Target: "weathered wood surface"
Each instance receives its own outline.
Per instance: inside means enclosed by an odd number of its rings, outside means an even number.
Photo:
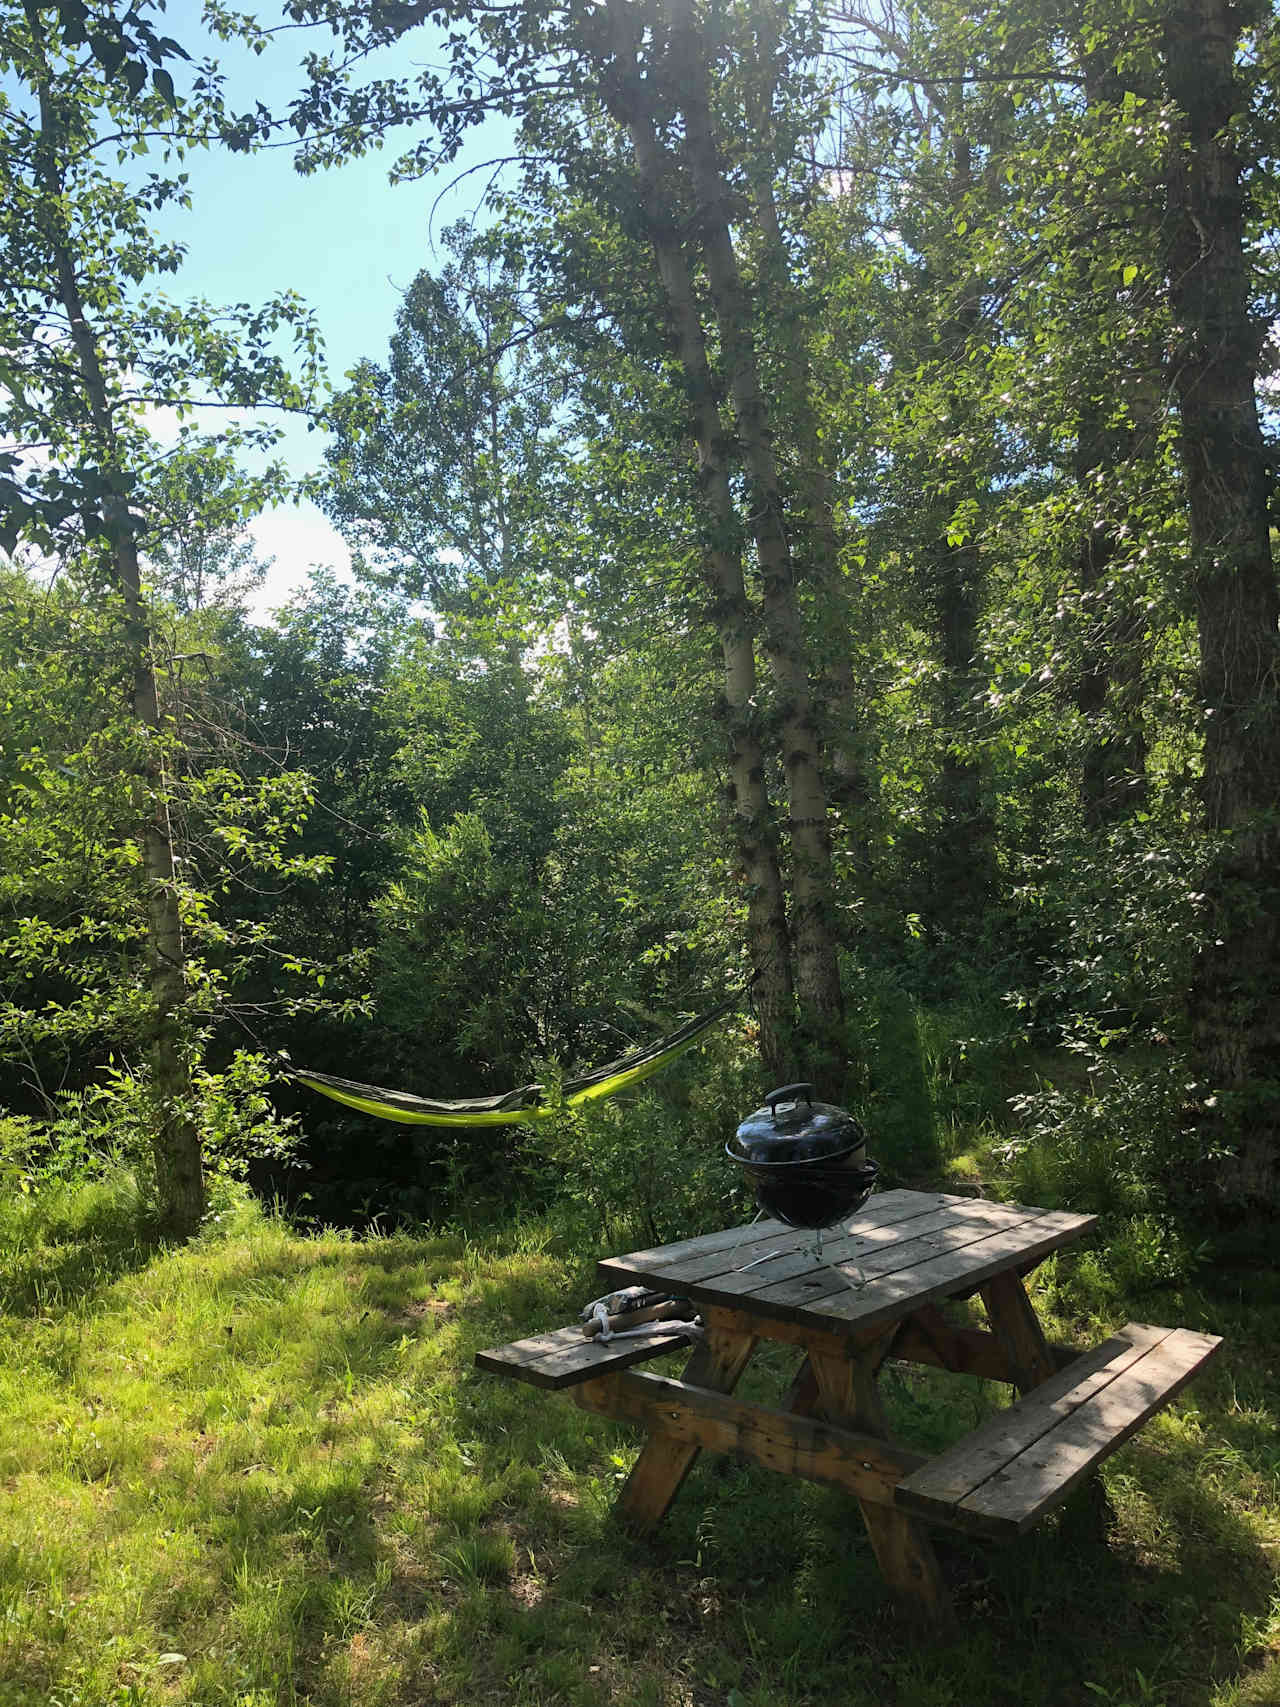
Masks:
[[[954,1606],[928,1532],[908,1513],[895,1506],[862,1497],[860,1507],[879,1567],[891,1591],[941,1631],[955,1622]],[[888,1441],[888,1428],[874,1374],[892,1336],[887,1334],[882,1342],[842,1356],[811,1351],[809,1361],[816,1388],[813,1410],[827,1421]]]
[[[828,1328],[840,1321],[865,1328],[898,1320],[922,1304],[949,1297],[960,1288],[982,1282],[1022,1261],[1041,1257],[1080,1237],[1097,1218],[1056,1212],[1046,1214],[907,1267],[884,1274],[864,1289],[831,1294],[807,1306]]]
[[[792,1228],[774,1219],[700,1236],[666,1246],[650,1248],[603,1260],[598,1266],[602,1278],[608,1280],[625,1265],[628,1275],[671,1271],[676,1264],[696,1278],[733,1271],[770,1250],[792,1252],[813,1244],[814,1235],[808,1230]],[[873,1196],[863,1208],[828,1231],[829,1241],[928,1213],[953,1202],[969,1201],[942,1194],[893,1190]]]
[[[813,1246],[817,1235],[811,1230],[789,1229],[787,1237],[754,1238],[746,1245],[681,1259],[678,1271],[691,1280],[709,1279],[725,1290],[742,1294],[772,1286],[782,1280],[814,1270]],[[956,1213],[952,1209],[935,1207],[937,1194],[895,1192],[871,1201],[850,1224],[857,1226],[856,1234],[831,1228],[824,1235],[824,1259],[830,1263],[857,1258],[858,1254],[901,1242],[905,1237],[948,1225]]]
[[[616,1515],[626,1526],[639,1533],[648,1533],[660,1524],[699,1454],[699,1444],[651,1434],[634,1464],[615,1506]],[[752,1333],[709,1322],[706,1338],[697,1345],[685,1369],[683,1379],[692,1386],[707,1389],[713,1395],[731,1393],[755,1348],[756,1338]]]
[[[806,1304],[827,1293],[961,1247],[999,1229],[1023,1225],[1029,1218],[1026,1212],[1011,1212],[1003,1206],[983,1203],[963,1212],[951,1207],[868,1229],[856,1235],[824,1240],[821,1264],[814,1259],[811,1235],[808,1248],[744,1272],[719,1275],[715,1282],[719,1291],[736,1295],[754,1294],[771,1304]]]
[[[1084,1355],[905,1480],[896,1492],[897,1504],[932,1519],[997,1537],[1024,1533],[1186,1385],[1220,1347],[1221,1339],[1185,1330],[1130,1323],[1105,1344]]]
[[[603,1285],[656,1284],[692,1298],[703,1309],[717,1304],[743,1311],[757,1322],[760,1334],[776,1338],[795,1338],[782,1330],[789,1323],[865,1340],[886,1325],[910,1315],[920,1305],[975,1289],[1006,1271],[1027,1268],[1051,1251],[1084,1235],[1096,1218],[942,1194],[893,1191],[885,1193],[825,1235],[821,1261],[813,1255],[814,1235],[791,1230],[762,1232],[759,1226],[608,1259],[598,1266]]]
[[[1024,1396],[1053,1375],[1056,1367],[1052,1353],[1020,1277],[1015,1273],[1006,1270],[984,1283],[980,1291],[995,1336],[1006,1353],[1014,1384]]]
[[[1016,1374],[1004,1346],[994,1333],[976,1328],[955,1325],[946,1320],[938,1306],[927,1304],[918,1308],[898,1326],[887,1357],[892,1361],[915,1362],[951,1371],[1016,1384]],[[1076,1348],[1049,1341],[1048,1349],[1055,1370],[1064,1368],[1078,1356]]]
[[[590,1381],[573,1390],[574,1403],[595,1413],[644,1426],[651,1435],[749,1460],[774,1471],[841,1488],[860,1498],[892,1506],[896,1485],[927,1461],[921,1456],[880,1439],[789,1412],[746,1402],[654,1374],[629,1371]]]
[[[666,1332],[602,1341],[584,1339],[579,1325],[571,1326],[475,1353],[476,1367],[546,1389],[560,1390],[690,1344],[689,1336]]]

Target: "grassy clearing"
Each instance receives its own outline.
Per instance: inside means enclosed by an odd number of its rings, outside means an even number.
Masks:
[[[1224,1332],[1228,1351],[1179,1403],[1109,1462],[1106,1543],[1076,1506],[1009,1549],[942,1541],[966,1634],[947,1646],[931,1644],[887,1603],[855,1508],[837,1495],[704,1458],[656,1543],[629,1543],[610,1522],[610,1503],[636,1438],[556,1397],[475,1374],[477,1347],[561,1323],[591,1288],[592,1251],[566,1255],[543,1226],[486,1239],[299,1237],[249,1204],[233,1205],[193,1248],[161,1251],[140,1240],[125,1187],[6,1210],[0,1322],[0,1704],[4,1707],[151,1707],[174,1702],[213,1707],[417,1707],[423,1703],[766,1707],[815,1702],[851,1707],[1023,1707],[1027,1703],[1248,1707],[1280,1702],[1280,1448],[1277,1444],[1279,1287],[1275,1275],[1143,1294],[1133,1237],[1041,1268],[1037,1298],[1063,1336],[1085,1340],[1129,1315]],[[967,1430],[993,1398],[979,1383],[905,1371],[889,1377],[889,1404],[902,1435],[929,1446]],[[751,1370],[745,1390],[765,1394],[790,1368],[776,1347]]]

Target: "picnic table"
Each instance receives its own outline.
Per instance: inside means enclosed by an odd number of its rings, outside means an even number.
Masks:
[[[476,1354],[479,1368],[545,1388],[566,1390],[588,1411],[642,1426],[648,1437],[619,1496],[617,1512],[632,1529],[650,1531],[660,1524],[701,1449],[717,1450],[848,1491],[859,1503],[883,1577],[894,1591],[939,1623],[951,1618],[951,1603],[928,1530],[934,1522],[1000,1539],[1020,1535],[1047,1513],[1194,1376],[1222,1343],[1215,1336],[1133,1322],[1085,1353],[1048,1342],[1022,1281],[1045,1256],[1084,1237],[1097,1218],[947,1194],[886,1191],[826,1233],[819,1254],[814,1235],[771,1220],[603,1260],[598,1273],[607,1289],[635,1283],[692,1299],[706,1327],[702,1339],[682,1341],[656,1331],[611,1340],[585,1339],[578,1324]],[[1008,1383],[1022,1396],[941,1454],[925,1456],[892,1437],[877,1386],[886,1360],[913,1362]],[[732,1392],[760,1341],[783,1342],[801,1355],[790,1389],[776,1408],[735,1398]],[[679,1380],[635,1368],[683,1342],[695,1345]],[[982,1300],[988,1327],[956,1323],[941,1306],[976,1295]]]

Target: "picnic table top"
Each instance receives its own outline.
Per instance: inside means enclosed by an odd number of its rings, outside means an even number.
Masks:
[[[816,1234],[769,1220],[601,1261],[598,1274],[609,1287],[638,1283],[688,1297],[701,1306],[728,1308],[768,1322],[783,1322],[844,1335],[889,1327],[932,1301],[968,1295],[1000,1274],[1025,1271],[1053,1251],[1084,1236],[1097,1217],[939,1193],[892,1190],[874,1196],[863,1208],[824,1231],[820,1258],[815,1253]]]

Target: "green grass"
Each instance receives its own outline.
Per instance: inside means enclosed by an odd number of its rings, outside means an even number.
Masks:
[[[1026,1707],[1030,1703],[1243,1707],[1280,1702],[1280,1449],[1277,1445],[1279,1288],[1273,1274],[1145,1293],[1139,1233],[1119,1228],[1112,1246],[1043,1265],[1036,1297],[1060,1334],[1084,1343],[1128,1315],[1208,1328],[1228,1336],[1225,1356],[1105,1468],[1111,1509],[1104,1538],[1076,1505],[1010,1548],[940,1540],[965,1633],[939,1645],[888,1603],[854,1505],[833,1493],[704,1456],[655,1542],[629,1542],[610,1520],[611,1501],[637,1447],[634,1433],[580,1412],[563,1398],[477,1374],[476,1348],[564,1322],[589,1288],[593,1251],[561,1251],[547,1228],[527,1227],[485,1239],[300,1237],[250,1205],[231,1206],[193,1247],[165,1251],[142,1238],[126,1185],[0,1212],[0,1707],[293,1707],[421,1707],[424,1703],[632,1704],[636,1707]],[[995,1397],[979,1384],[912,1370],[889,1377],[887,1401],[901,1435],[930,1447],[967,1430]],[[777,1346],[752,1365],[744,1392],[774,1393],[790,1368]]]

